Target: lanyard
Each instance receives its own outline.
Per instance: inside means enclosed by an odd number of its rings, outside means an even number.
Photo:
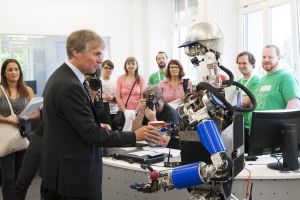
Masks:
[[[249,79],[245,82],[245,83],[244,85],[242,80],[242,83],[246,88],[248,84],[249,83],[253,76],[252,74]],[[244,80],[244,79],[243,78],[243,80]]]
[[[252,74],[249,79],[244,83],[246,84],[243,84],[244,79],[240,82],[247,88],[248,83],[249,83],[253,76]],[[242,96],[246,95],[247,94],[243,91],[241,91]]]
[[[161,82],[160,71],[157,72],[157,73],[159,81],[159,84]]]

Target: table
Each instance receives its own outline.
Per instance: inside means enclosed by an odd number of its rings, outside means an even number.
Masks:
[[[266,163],[275,162],[276,160],[268,155],[264,156],[260,156],[258,160],[245,163],[245,168],[235,179],[233,185],[232,192],[238,199],[242,199],[245,195],[245,190],[250,171],[251,173],[250,180],[253,184],[252,193],[253,200],[269,200],[279,199],[290,200],[300,199],[300,174],[299,170],[295,171],[283,172],[278,171],[267,168]],[[182,200],[187,199],[187,190],[183,189],[179,190],[175,189],[166,192],[160,191],[156,193],[148,194],[141,193],[134,190],[130,189],[129,185],[136,183],[147,183],[148,171],[142,169],[139,164],[126,162],[121,160],[116,160],[112,158],[103,158],[103,184],[102,188],[104,200],[108,200],[112,199],[117,200],[131,200],[135,199],[142,200]],[[156,170],[166,170],[162,163],[159,163],[152,166]]]

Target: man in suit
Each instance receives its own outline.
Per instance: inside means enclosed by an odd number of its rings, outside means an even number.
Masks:
[[[89,30],[79,30],[70,34],[67,40],[67,52],[69,60],[57,69],[48,80],[43,93],[44,99],[43,109],[44,133],[42,151],[42,175],[43,179],[42,184],[47,190],[46,199],[52,200],[61,199],[86,199],[101,200],[102,165],[102,159],[98,157],[101,152],[101,147],[130,145],[134,146],[137,140],[148,140],[158,143],[159,139],[158,133],[153,126],[145,126],[133,132],[115,132],[101,127],[93,109],[89,94],[83,84],[84,80],[84,74],[91,74],[95,72],[98,66],[103,61],[103,55],[104,43],[101,37],[94,32]]]

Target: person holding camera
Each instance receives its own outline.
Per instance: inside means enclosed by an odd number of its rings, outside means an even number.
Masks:
[[[141,127],[141,126],[146,125],[149,123],[147,122],[156,121],[163,121],[167,123],[178,123],[179,121],[179,116],[175,109],[171,107],[168,103],[164,102],[162,92],[159,86],[155,85],[151,86],[148,86],[143,92],[143,97],[140,102],[140,110],[134,119],[132,123],[132,130],[134,131]]]
[[[111,129],[111,124],[110,111],[109,104],[104,97],[103,83],[100,77],[101,72],[100,68],[97,68],[96,72],[92,74],[86,74],[85,77],[86,81],[87,79],[87,84],[89,92],[91,96],[95,112],[101,124],[107,124]]]

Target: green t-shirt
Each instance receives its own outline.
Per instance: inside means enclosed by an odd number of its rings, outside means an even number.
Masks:
[[[257,104],[256,110],[268,110],[281,109],[285,109],[288,102],[289,101],[296,97],[300,98],[299,86],[294,76],[286,71],[281,69],[271,74],[267,74],[263,76],[259,84],[255,93]]]
[[[150,85],[155,85],[159,84],[162,80],[164,80],[165,75],[164,72],[163,72],[158,71],[150,75],[148,83]]]
[[[254,95],[257,87],[260,81],[260,79],[257,75],[253,75],[250,80],[239,79],[237,82],[241,83],[243,85],[248,89],[250,90],[253,95]],[[244,121],[244,127],[248,129],[250,128],[252,116],[252,112],[245,112],[243,113]],[[242,92],[242,96],[246,96],[247,95],[243,93],[245,92]]]

